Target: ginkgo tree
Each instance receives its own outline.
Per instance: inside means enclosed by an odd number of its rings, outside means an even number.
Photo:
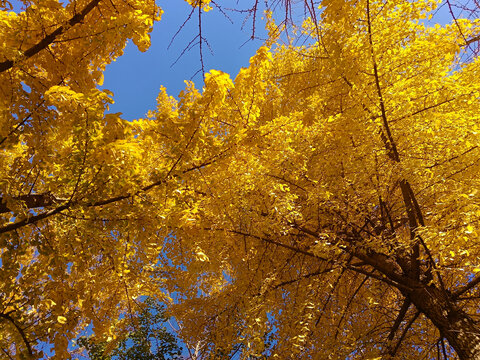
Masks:
[[[161,90],[157,107],[143,119],[127,122],[118,114],[105,114],[113,94],[99,88],[105,66],[120,54],[128,37],[142,50],[148,49],[150,29],[162,12],[153,1],[115,0],[72,1],[64,6],[56,1],[27,1],[24,13],[7,12],[8,2],[1,2],[0,99],[1,192],[0,347],[5,358],[41,358],[44,344],[52,344],[55,359],[69,358],[69,342],[90,324],[92,335],[114,349],[127,325],[120,315],[134,310],[139,296],[150,296],[169,304],[187,348],[201,344],[204,357],[351,359],[479,359],[480,351],[479,287],[480,283],[480,233],[479,62],[470,47],[480,35],[480,20],[456,18],[451,24],[430,26],[426,21],[438,4],[432,1],[325,0],[318,5],[306,0],[307,18],[293,30],[305,45],[286,44],[281,25],[276,25],[271,12],[266,13],[269,38],[234,79],[218,70],[208,72],[201,92],[190,81],[177,100]],[[200,12],[210,10],[214,2],[188,1]]]

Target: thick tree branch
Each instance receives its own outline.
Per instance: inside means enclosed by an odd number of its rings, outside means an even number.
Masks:
[[[12,223],[6,225],[0,228],[0,234],[19,229],[27,225],[36,223],[42,220],[50,217],[64,210],[68,209],[71,205],[71,203],[67,203],[56,208],[42,213],[37,215],[27,217],[19,221]]]
[[[49,193],[37,194],[30,194],[17,196],[12,198],[14,201],[18,201],[22,202],[26,209],[31,209],[52,206],[52,205],[61,203],[67,200],[65,199],[61,199],[57,198],[48,192]],[[9,208],[5,202],[3,202],[4,198],[0,198],[0,214],[9,212],[14,211]]]
[[[480,35],[478,35],[474,37],[467,40],[465,44],[467,46],[477,41],[480,41]]]
[[[417,217],[414,208],[414,202],[412,198],[412,194],[410,186],[408,180],[400,180],[400,186],[409,222],[410,238],[412,242],[412,250],[410,258],[410,262],[408,262],[409,268],[403,270],[418,280],[420,276],[420,264],[418,260],[420,255],[420,249],[418,241],[416,241],[416,230],[418,226]]]
[[[399,311],[399,313],[395,321],[387,338],[391,342],[394,338],[395,333],[398,329],[406,314],[411,304],[411,302],[409,299],[405,299]]]
[[[0,313],[0,318],[2,318],[10,322],[16,328],[23,340],[27,349],[27,350],[29,357],[33,359],[33,351],[30,343],[26,336],[25,332],[24,331],[15,321],[10,315],[11,314]]]
[[[398,267],[386,255],[374,253],[374,258],[370,258],[365,254],[359,251],[350,251],[344,247],[341,248],[347,253],[362,260],[364,264],[372,267],[384,276],[374,274],[370,271],[351,265],[342,265],[344,269],[347,269],[354,272],[365,275],[372,278],[390,285],[400,290],[410,291],[414,287],[420,286],[420,284],[415,283],[411,283],[410,279],[400,274]],[[247,236],[264,242],[273,244],[291,251],[312,257],[328,263],[334,263],[336,259],[327,259],[317,255],[307,250],[302,249],[267,238],[258,236],[240,231],[220,229],[213,229],[207,228],[207,230],[227,231],[238,235]],[[312,231],[307,231],[308,235],[317,234]],[[318,239],[318,233],[316,237]],[[368,259],[368,261],[363,260]]]
[[[411,291],[412,287],[399,282],[390,280],[388,277],[383,274],[376,274],[373,272],[378,270],[374,268],[372,272],[372,270],[368,271],[362,268],[354,266],[349,266],[348,269],[355,272],[368,276],[368,277],[379,281],[389,285],[401,291]]]
[[[405,317],[409,308],[410,308],[411,302],[409,299],[405,299],[400,309],[397,317],[393,325],[387,338],[387,353],[393,357],[396,346],[390,348],[390,345],[394,338],[397,331]]]
[[[345,245],[337,245],[345,252],[361,260],[365,264],[370,266],[385,276],[385,278],[370,273],[365,270],[352,266],[348,266],[349,269],[372,277],[378,280],[383,281],[401,290],[404,289],[408,290],[422,285],[403,275],[400,266],[392,259],[388,256],[384,254],[376,252],[371,249],[366,249],[360,246],[356,246],[364,240],[361,237],[350,234],[345,240],[347,244]],[[320,235],[319,233],[297,225],[294,225],[298,230],[315,238],[318,239]]]
[[[474,279],[469,282],[464,286],[452,293],[452,298],[455,299],[459,297],[465,293],[479,284],[480,284],[480,274],[478,274]]]
[[[87,5],[80,13],[76,13],[68,22],[68,25],[63,25],[59,27],[54,31],[50,34],[45,37],[36,44],[31,47],[24,52],[24,58],[28,59],[40,52],[42,50],[46,48],[54,42],[56,38],[64,33],[71,27],[83,21],[86,15],[92,11],[98,4],[102,0],[92,0]],[[14,60],[7,60],[0,63],[0,73],[10,69],[14,64]]]
[[[397,263],[387,255],[376,252],[370,249],[365,250],[351,245],[346,251],[352,254],[381,273],[389,279],[397,283],[396,287],[400,289],[405,288],[409,289],[420,286],[417,282],[402,274],[401,270]]]
[[[26,208],[32,209],[38,207],[46,207],[63,201],[62,205],[54,209],[36,215],[30,216],[19,221],[0,227],[0,234],[15,230],[27,225],[37,223],[37,222],[52,216],[62,211],[70,208],[74,205],[82,205],[86,207],[97,207],[106,205],[130,198],[165,183],[170,176],[174,168],[181,159],[178,159],[164,178],[148,185],[135,192],[117,196],[91,203],[83,204],[77,201],[61,199],[55,197],[48,193],[42,194],[33,194],[20,196],[18,200],[24,201],[34,205]],[[182,174],[197,170],[210,164],[214,161],[211,159],[199,165],[195,165],[182,171]],[[6,209],[3,213],[10,211],[4,203],[2,198],[0,198],[0,209]]]

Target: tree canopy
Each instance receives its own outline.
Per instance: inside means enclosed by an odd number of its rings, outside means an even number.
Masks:
[[[456,18],[444,26],[427,22],[439,5],[434,1],[325,0],[318,3],[305,1],[306,18],[286,35],[272,12],[265,13],[269,38],[234,79],[217,69],[206,73],[202,90],[189,81],[177,100],[162,90],[158,97],[158,106],[141,119],[126,122],[119,114],[106,113],[113,94],[100,88],[105,67],[120,55],[129,37],[144,52],[150,44],[149,33],[162,12],[153,0],[73,0],[63,4],[54,0],[25,1],[25,12],[9,12],[9,1],[0,1],[0,217],[0,348],[5,359],[48,357],[44,349],[51,346],[54,359],[69,359],[72,341],[91,324],[93,336],[115,342],[129,326],[125,318],[141,295],[166,303],[179,325],[179,333],[187,347],[200,349],[200,358],[343,359],[479,359],[480,351],[479,289],[480,285],[480,115],[480,64],[475,51],[480,32],[480,20]],[[214,1],[188,1],[196,12],[209,11]]]

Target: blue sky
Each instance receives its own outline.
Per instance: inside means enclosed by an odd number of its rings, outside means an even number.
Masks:
[[[176,97],[185,86],[184,81],[192,79],[198,88],[202,87],[201,65],[198,46],[194,46],[191,50],[186,52],[176,63],[172,65],[185,48],[198,33],[198,16],[196,12],[169,46],[170,42],[190,13],[192,8],[183,0],[162,0],[157,2],[164,11],[161,21],[154,24],[154,29],[151,35],[152,45],[147,52],[141,53],[133,43],[129,42],[122,57],[108,66],[105,72],[103,88],[113,91],[115,103],[110,108],[110,112],[122,112],[124,118],[130,120],[144,116],[149,109],[155,108],[157,95],[161,85],[166,86],[168,94]],[[243,3],[235,0],[224,0],[220,2],[229,19],[216,8],[202,15],[202,32],[210,45],[212,53],[206,45],[203,50],[205,70],[216,69],[229,73],[233,80],[241,67],[248,66],[249,59],[263,42],[262,38],[251,40],[252,30],[252,18],[247,18],[245,13],[232,12],[227,8],[239,8]],[[263,14],[261,9],[257,15],[256,36],[265,38],[264,22],[261,18]],[[250,1],[244,1],[244,5],[251,5]]]
[[[124,55],[108,66],[105,72],[103,88],[111,90],[114,94],[114,104],[110,106],[110,112],[122,112],[124,118],[130,120],[143,117],[148,110],[155,108],[157,95],[161,86],[165,86],[169,95],[177,97],[180,91],[184,89],[184,80],[193,80],[199,89],[203,84],[199,51],[199,46],[194,46],[175,62],[198,33],[198,14],[195,12],[179,33],[175,35],[184,23],[191,11],[191,7],[183,0],[158,0],[158,4],[164,11],[161,21],[154,24],[154,29],[151,35],[152,44],[147,52],[141,53],[131,41],[127,44]],[[240,68],[248,65],[249,59],[262,44],[266,34],[263,19],[263,7],[258,10],[255,28],[256,39],[252,39],[252,17],[244,13],[235,12],[229,9],[242,9],[242,5],[247,7],[252,5],[253,1],[224,0],[216,2],[221,4],[224,14],[217,8],[202,15],[202,32],[211,47],[204,45],[203,51],[205,70],[216,69],[229,73],[233,80]],[[441,8],[431,22],[445,23],[451,19],[446,8]],[[259,1],[260,6],[265,2]]]

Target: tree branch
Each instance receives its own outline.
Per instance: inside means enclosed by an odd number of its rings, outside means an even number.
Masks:
[[[52,205],[66,201],[66,199],[59,199],[54,196],[49,192],[41,194],[32,194],[22,195],[12,198],[16,201],[21,201],[27,209],[31,209],[43,207],[47,207]],[[0,214],[5,213],[12,212],[10,211],[14,211],[8,207],[3,198],[0,198]]]
[[[322,317],[325,312],[326,308],[338,285],[347,268],[348,267],[343,267],[340,273],[335,280],[331,285],[331,289],[325,302],[324,303],[319,315],[314,326],[317,327]],[[351,261],[353,257],[351,255],[347,262],[347,266]]]
[[[399,289],[404,289],[409,290],[419,285],[416,281],[405,276],[401,272],[400,266],[392,259],[388,256],[370,249],[361,248],[356,245],[363,240],[360,236],[356,236],[351,234],[347,234],[346,245],[337,245],[345,252],[359,259],[366,265],[370,266],[385,276],[386,278],[380,276],[376,276],[362,269],[350,265],[348,268],[353,271],[370,276],[376,279],[387,283]],[[300,226],[295,223],[295,227],[299,230],[317,239],[319,238],[319,233]]]
[[[400,162],[399,154],[388,123],[386,113],[385,104],[382,93],[380,84],[378,68],[377,63],[375,57],[371,25],[370,10],[370,2],[371,1],[367,0],[367,18],[368,32],[368,36],[372,59],[376,87],[380,105],[381,115],[383,122],[384,127],[388,138],[388,142],[390,146],[391,154],[392,159],[396,162]]]
[[[480,274],[478,274],[474,279],[469,282],[464,286],[452,293],[452,298],[455,299],[462,295],[466,292],[473,288],[479,284],[480,284]]]
[[[407,312],[411,304],[411,302],[409,299],[405,299],[399,311],[399,313],[393,325],[389,334],[388,339],[390,341],[394,339],[395,332],[397,331]]]
[[[33,351],[30,343],[28,340],[24,331],[15,321],[9,314],[1,313],[0,314],[0,318],[2,318],[12,323],[17,330],[21,336],[27,348],[28,353],[29,357],[33,359]]]
[[[358,293],[363,286],[370,277],[371,276],[365,275],[364,278],[360,284],[356,289],[350,298],[343,310],[342,316],[341,317],[336,327],[336,331],[334,337],[335,341],[337,339],[339,332],[340,326],[342,323],[351,304]]]
[[[17,222],[0,227],[0,234],[15,230],[27,225],[36,223],[42,220],[54,215],[75,205],[79,205],[81,203],[70,200],[60,199],[53,196],[50,194],[46,193],[44,194],[37,194],[25,195],[18,197],[23,201],[27,201],[33,205],[31,208],[40,207],[45,207],[53,204],[57,202],[64,201],[63,205],[40,214],[27,217]],[[166,182],[171,175],[173,169],[181,159],[178,159],[168,173],[165,178],[148,185],[135,192],[117,196],[110,198],[87,204],[82,204],[86,207],[96,207],[110,204],[136,196],[143,192],[145,192]],[[201,168],[210,165],[213,161],[211,158],[210,160],[199,165],[195,165],[182,171],[183,174],[200,169]],[[0,209],[4,208],[8,210],[8,207],[2,203],[4,199],[0,198]],[[4,213],[11,210],[3,211]],[[52,198],[49,201],[48,197]]]
[[[405,338],[406,334],[416,320],[420,314],[422,312],[418,311],[415,314],[406,326],[398,340],[395,347],[394,346],[393,350],[388,354],[392,356],[392,358],[394,357],[402,343],[404,338]]]
[[[62,25],[50,34],[45,37],[36,44],[31,47],[24,52],[24,56],[26,59],[30,58],[38,53],[42,50],[46,48],[56,40],[56,38],[64,33],[71,27],[83,21],[83,20],[88,13],[96,7],[101,0],[92,0],[80,13],[76,13],[68,22],[67,26]],[[14,64],[14,60],[7,60],[0,63],[0,73],[10,69]]]
[[[400,326],[411,304],[411,302],[409,299],[405,299],[400,309],[397,317],[393,325],[387,338],[388,344],[389,346],[391,341],[393,341],[396,332]],[[395,348],[388,349],[388,354],[392,356],[394,355],[393,353]]]
[[[45,219],[58,213],[70,207],[72,203],[67,203],[56,208],[37,215],[27,217],[17,222],[11,223],[0,228],[0,234],[15,230],[27,225],[36,223],[41,220]]]
[[[295,247],[290,245],[284,244],[275,240],[263,237],[258,236],[240,231],[232,230],[227,230],[228,232],[239,235],[250,237],[261,241],[279,246],[301,254],[316,258],[323,261],[330,263],[332,261],[327,259],[326,259],[306,250]],[[223,231],[225,229],[205,229],[208,230],[219,230]]]

